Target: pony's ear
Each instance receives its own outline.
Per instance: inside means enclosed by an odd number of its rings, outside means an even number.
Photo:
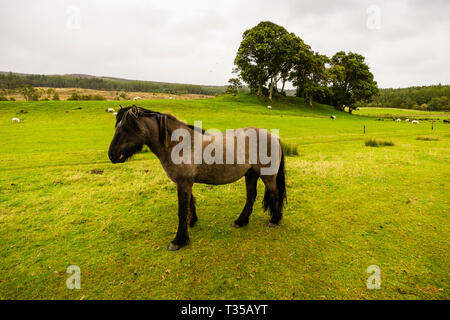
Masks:
[[[137,106],[133,105],[130,110],[130,113],[137,119],[139,116],[139,110]]]
[[[119,108],[122,109],[122,107],[123,106],[119,105]]]

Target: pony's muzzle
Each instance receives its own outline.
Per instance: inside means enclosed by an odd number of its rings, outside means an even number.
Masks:
[[[118,156],[116,155],[111,152],[109,152],[109,156],[111,163],[115,164],[116,163],[121,163],[125,162],[126,158],[123,153]]]

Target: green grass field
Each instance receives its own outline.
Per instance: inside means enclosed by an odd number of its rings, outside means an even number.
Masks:
[[[373,117],[353,116],[325,106],[307,107],[301,99],[287,98],[270,103],[274,109],[266,109],[267,101],[243,94],[204,100],[163,100],[139,101],[138,106],[172,114],[185,121],[203,120],[203,128],[225,129],[251,126],[280,129],[281,140],[298,146],[298,155],[286,158],[288,202],[281,225],[277,228],[267,228],[268,214],[261,210],[263,186],[259,181],[257,204],[247,227],[236,230],[230,226],[245,204],[245,180],[222,186],[194,185],[199,221],[190,231],[191,243],[177,252],[166,251],[177,229],[176,186],[168,179],[155,156],[149,152],[139,154],[124,164],[112,165],[106,154],[114,131],[114,116],[104,110],[117,104],[111,101],[0,102],[0,299],[436,299],[449,299],[450,125],[437,121],[431,131],[431,122],[421,121],[419,125],[377,120]],[[69,290],[66,286],[66,267],[77,264],[81,270],[81,290]],[[375,264],[381,269],[381,290],[368,290],[366,268]],[[393,146],[371,147],[364,144],[370,138],[393,142]],[[11,117],[21,118],[22,123],[11,123]],[[330,120],[330,114],[336,114],[337,120]]]
[[[386,108],[376,108],[367,107],[361,108],[352,112],[356,115],[374,116],[381,117],[398,117],[403,118],[407,117],[414,118],[422,117],[427,118],[450,118],[450,111],[425,111],[410,109]]]

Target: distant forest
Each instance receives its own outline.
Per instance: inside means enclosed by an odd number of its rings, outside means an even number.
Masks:
[[[121,79],[103,78],[90,76],[54,75],[21,74],[13,73],[0,72],[0,89],[8,90],[15,89],[26,86],[39,87],[64,88],[77,88],[116,91],[139,92],[153,92],[177,94],[194,94],[215,95],[220,94],[225,92],[226,86],[209,86],[186,84],[131,80]]]
[[[422,110],[450,110],[450,85],[440,85],[416,87],[393,89],[380,89],[379,94],[373,97],[371,102],[358,102],[357,107],[385,107],[400,108]]]
[[[225,93],[227,86],[210,86],[144,81],[96,77],[83,75],[48,75],[24,74],[0,72],[0,91],[21,89],[28,86],[35,87],[68,88],[77,88],[116,91],[139,92],[153,92],[177,94],[195,94],[216,95]],[[450,85],[438,85],[392,89],[379,89],[379,94],[374,96],[370,102],[360,101],[356,103],[355,107],[386,107],[425,110],[450,110]],[[286,90],[287,95],[294,95],[294,90]],[[243,88],[245,92],[247,88]]]

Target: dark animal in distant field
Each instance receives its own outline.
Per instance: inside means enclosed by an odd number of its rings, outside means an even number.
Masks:
[[[210,142],[223,139],[224,154],[229,155],[225,147],[228,136],[224,133],[220,133],[216,136],[180,121],[172,115],[156,112],[133,106],[120,109],[117,115],[115,134],[109,148],[109,157],[112,163],[121,163],[142,149],[143,145],[147,145],[160,161],[169,178],[176,183],[178,198],[178,213],[179,221],[178,230],[174,240],[169,245],[169,250],[177,250],[189,241],[188,230],[188,225],[193,227],[198,218],[196,213],[195,200],[192,194],[193,183],[201,183],[214,185],[227,184],[236,181],[245,176],[247,195],[246,203],[239,217],[232,225],[237,228],[248,224],[257,193],[257,182],[260,177],[266,186],[263,204],[265,210],[269,209],[271,217],[269,227],[277,226],[282,217],[282,211],[286,197],[284,165],[284,155],[279,139],[261,128],[247,128],[235,130],[231,132],[235,134],[233,142],[240,137],[246,139],[246,133],[253,130],[258,133],[258,148],[264,147],[272,153],[277,155],[275,162],[270,164],[275,168],[274,174],[263,174],[269,165],[263,164],[260,158],[260,154],[255,154],[255,149],[250,149],[249,144],[245,143],[245,160],[240,162],[236,158],[239,152],[235,143],[233,149],[233,164],[225,163],[216,163],[208,164],[203,161],[199,164],[191,163],[174,163],[172,152],[178,142],[173,140],[173,133],[178,129],[182,129],[192,136],[200,139],[200,146],[205,152]],[[264,146],[261,139],[261,132],[268,135],[270,141]],[[193,147],[190,156],[194,157],[195,141],[190,141]],[[258,157],[256,162],[248,161],[253,157]]]

